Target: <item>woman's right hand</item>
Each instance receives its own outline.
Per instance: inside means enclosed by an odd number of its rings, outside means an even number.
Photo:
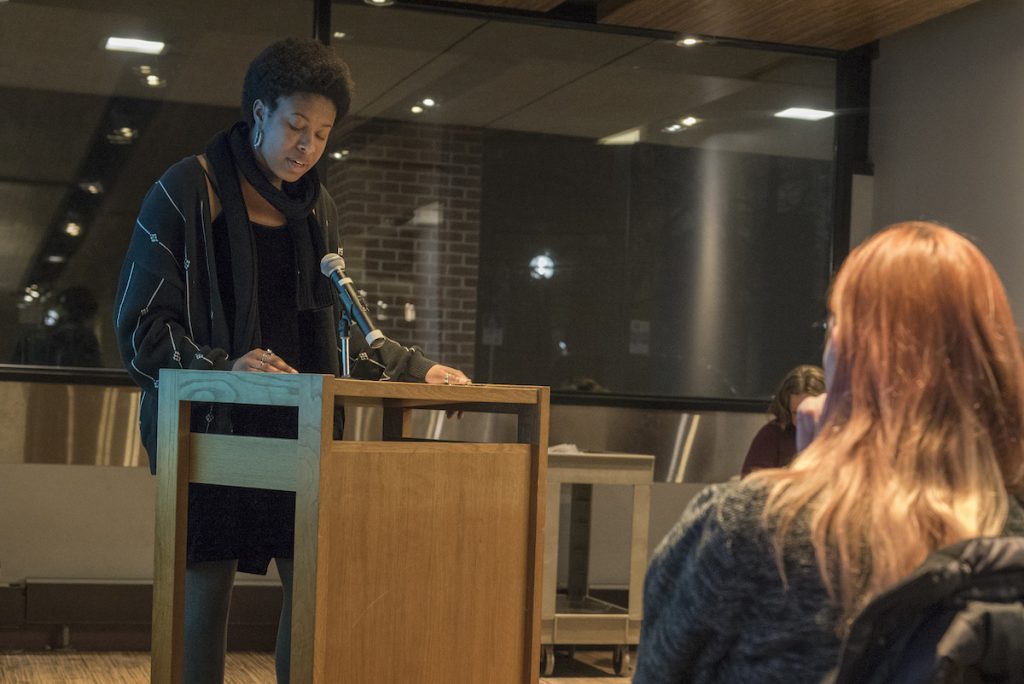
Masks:
[[[297,373],[298,371],[293,368],[269,349],[256,348],[251,350],[244,355],[235,360],[232,366],[232,371],[264,372],[275,373]]]

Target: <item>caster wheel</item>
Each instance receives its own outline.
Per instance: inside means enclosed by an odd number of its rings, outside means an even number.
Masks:
[[[555,654],[553,645],[542,645],[540,669],[543,676],[549,676],[553,673],[555,662]]]
[[[613,653],[613,670],[615,674],[621,676],[629,673],[630,666],[630,659],[628,646],[615,646]]]

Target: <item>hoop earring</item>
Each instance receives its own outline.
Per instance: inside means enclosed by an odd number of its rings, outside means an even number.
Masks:
[[[258,148],[261,144],[263,136],[262,128],[258,128],[256,131],[255,137],[253,141],[253,147]]]

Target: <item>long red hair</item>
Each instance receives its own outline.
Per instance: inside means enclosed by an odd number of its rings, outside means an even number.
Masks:
[[[828,590],[841,606],[840,633],[865,602],[915,569],[932,550],[969,537],[1000,534],[1007,516],[1007,493],[1024,490],[1024,361],[1018,334],[1004,288],[991,264],[970,241],[942,225],[911,221],[889,227],[852,252],[835,279],[828,304],[834,321],[830,342],[835,361],[820,434],[787,470],[764,471],[754,475],[770,486],[764,521],[774,529],[780,565],[788,534],[797,518],[806,513],[820,573]]]

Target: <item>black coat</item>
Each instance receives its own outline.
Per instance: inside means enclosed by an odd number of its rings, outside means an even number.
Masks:
[[[838,669],[827,682],[835,684],[965,682],[1024,682],[1024,538],[1020,537],[975,538],[935,551],[911,576],[874,599],[856,619],[844,643]]]
[[[120,276],[114,311],[115,331],[121,357],[128,372],[142,390],[140,409],[140,431],[153,473],[156,467],[157,396],[160,368],[180,368],[230,370],[232,359],[261,346],[259,339],[232,340],[233,321],[228,320],[218,284],[232,279],[218,276],[206,179],[197,157],[187,157],[169,168],[147,193],[135,225]],[[380,349],[369,353],[360,335],[354,334],[351,338],[353,354],[368,353],[372,361],[353,367],[353,377],[422,381],[433,363],[416,349],[389,341]],[[305,316],[303,358],[298,368],[304,372],[338,374],[336,327],[340,306],[336,296],[334,305],[310,312]],[[329,251],[338,247],[337,209],[325,190],[315,211],[325,232]],[[226,428],[226,418],[201,406],[193,408],[193,425]],[[251,254],[232,254],[231,268],[255,280],[255,256]]]

